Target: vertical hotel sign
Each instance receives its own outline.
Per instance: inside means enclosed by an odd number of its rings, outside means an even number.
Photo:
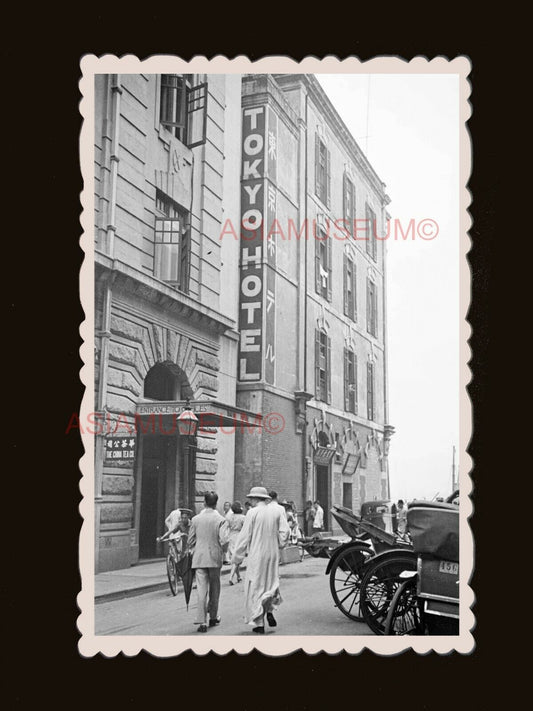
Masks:
[[[277,240],[279,232],[277,218],[277,158],[278,142],[277,115],[269,106],[267,110],[266,143],[266,196],[264,240],[266,254],[265,277],[264,281],[265,285],[264,342],[265,381],[270,384],[275,384],[276,334],[276,293],[275,289],[276,281],[276,268],[278,244]]]
[[[243,108],[242,145],[241,214],[239,304],[239,326],[240,336],[238,360],[239,364],[239,381],[244,382],[252,382],[261,381],[263,374],[263,300],[264,296],[263,277],[263,231],[265,196],[265,106]]]

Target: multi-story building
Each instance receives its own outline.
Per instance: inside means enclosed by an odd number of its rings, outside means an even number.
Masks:
[[[237,438],[235,495],[243,496],[251,485],[260,483],[275,489],[301,509],[305,501],[319,499],[325,511],[325,528],[338,530],[328,511],[332,503],[358,510],[361,502],[389,496],[387,453],[392,430],[387,421],[385,256],[386,206],[389,201],[382,183],[344,124],[314,75],[250,75],[243,77],[243,128],[241,185],[240,339],[237,404],[264,414],[261,437],[245,432]]]
[[[222,498],[233,498],[234,436],[218,437],[216,427],[235,418],[237,331],[237,283],[238,243],[219,240],[223,219],[238,220],[238,203],[241,77],[220,75],[97,75],[95,87],[95,278],[96,408],[99,422],[95,460],[96,498],[96,568],[102,570],[128,566],[140,558],[161,554],[162,547],[155,538],[163,532],[165,515],[178,505],[195,509],[205,490],[217,488]],[[176,420],[188,397],[192,408],[203,416],[201,434],[191,442],[179,433]]]
[[[252,484],[271,486],[302,509],[306,499],[320,499],[326,514],[326,527],[336,530],[327,513],[332,503],[358,509],[361,501],[388,496],[387,446],[392,429],[387,423],[385,308],[385,250],[379,238],[385,231],[387,197],[384,187],[313,75],[97,75],[95,86],[95,400],[96,570],[110,570],[163,554],[155,538],[162,533],[164,518],[176,505],[198,510],[205,490],[216,489],[220,501],[244,498]],[[195,436],[183,436],[177,417],[189,407],[201,420]]]

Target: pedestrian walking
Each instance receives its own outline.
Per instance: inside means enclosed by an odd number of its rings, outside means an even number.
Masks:
[[[407,510],[404,506],[404,500],[398,500],[397,513],[397,533],[404,535],[407,531]]]
[[[252,626],[254,633],[264,634],[265,616],[270,627],[278,626],[273,612],[281,602],[279,575],[279,550],[286,545],[289,535],[289,529],[285,515],[282,515],[281,506],[268,504],[271,498],[264,487],[253,487],[247,497],[250,501],[252,507],[247,515],[238,539],[232,561],[236,565],[241,563],[246,553],[248,557],[244,589],[246,614],[246,623]]]
[[[313,534],[318,534],[324,530],[324,512],[318,500],[314,501],[314,509],[315,513],[313,521],[312,528]]]
[[[276,491],[271,490],[267,493],[270,498],[269,506],[276,507],[279,509],[281,515],[287,517],[287,513],[285,507],[279,503],[278,499],[278,495]]]
[[[226,519],[229,525],[234,515],[232,508],[232,504],[226,500],[223,505],[223,515]],[[223,564],[228,566],[230,563],[229,545],[227,550],[225,552]]]
[[[231,506],[233,514],[232,518],[228,521],[229,527],[229,542],[227,556],[230,562],[231,562],[239,534],[244,524],[245,517],[241,503],[239,501],[235,501]],[[240,569],[240,565],[236,564],[232,564],[229,581],[229,584],[232,585],[236,582],[241,582]]]
[[[304,513],[304,525],[305,535],[308,537],[312,535],[312,530],[313,522],[315,515],[315,511],[312,500],[308,500],[306,503],[306,507]]]
[[[218,498],[216,492],[207,492],[204,497],[205,505],[203,512],[193,517],[189,531],[189,549],[192,554],[192,568],[196,574],[197,596],[197,616],[198,632],[207,632],[207,613],[209,613],[209,627],[220,623],[218,611],[220,592],[220,574],[225,550],[229,541],[229,526],[226,520],[216,509]]]

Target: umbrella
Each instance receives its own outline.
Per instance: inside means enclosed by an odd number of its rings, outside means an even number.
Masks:
[[[182,581],[187,609],[189,603],[194,577],[194,571],[191,566],[192,564],[192,553],[187,553],[181,557],[176,566],[177,572]]]

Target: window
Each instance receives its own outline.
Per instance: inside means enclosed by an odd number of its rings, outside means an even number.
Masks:
[[[367,281],[367,332],[371,334],[372,336],[377,337],[378,328],[377,321],[378,316],[377,307],[377,291],[376,284],[369,278]]]
[[[377,229],[376,216],[373,210],[366,204],[366,251],[372,258],[375,262],[377,259]]]
[[[352,509],[352,482],[343,482],[343,502],[342,504],[344,508]]]
[[[355,189],[353,183],[345,173],[343,181],[343,206],[344,224],[350,236],[354,236],[355,206]]]
[[[160,104],[160,123],[164,126],[179,140],[190,148],[205,144],[206,138],[207,106],[207,83],[203,83],[191,88],[190,83],[191,75],[162,74],[161,79]]]
[[[315,399],[330,403],[331,398],[331,340],[323,330],[317,329],[315,333]]]
[[[354,351],[349,348],[344,348],[344,408],[346,412],[357,413],[357,360]]]
[[[180,290],[187,293],[189,285],[190,247],[190,237],[188,212],[184,210],[176,203],[162,192],[157,189],[156,194],[156,209],[154,263],[154,275],[158,278],[174,285]]]
[[[317,227],[317,234],[315,234],[315,283],[316,293],[329,301],[332,301],[332,241],[325,231],[322,227]]]
[[[363,504],[366,500],[366,476],[362,474],[361,473],[359,478],[360,482],[360,500]]]
[[[327,148],[325,143],[321,140],[318,134],[315,135],[315,191],[322,203],[328,207],[330,206],[330,152]]]
[[[344,255],[344,314],[354,321],[357,321],[357,309],[356,286],[356,266],[353,260],[346,255]]]
[[[169,129],[173,135],[185,144],[187,140],[187,94],[188,84],[186,75],[164,74],[161,77],[160,110],[160,123]]]
[[[374,414],[375,416],[374,407],[374,364],[368,361],[367,366],[367,416],[368,420],[374,420]]]

